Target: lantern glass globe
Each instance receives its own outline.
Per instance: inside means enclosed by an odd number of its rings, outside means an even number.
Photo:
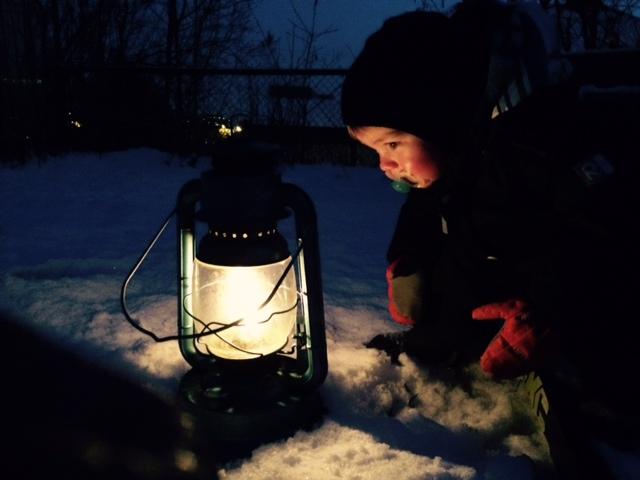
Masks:
[[[296,323],[297,307],[297,291],[294,269],[290,269],[285,278],[269,302],[263,306],[292,258],[288,258],[272,264],[253,266],[224,266],[208,264],[196,258],[194,262],[192,310],[198,333],[214,330],[229,324],[236,324],[217,333],[198,338],[197,347],[200,352],[231,360],[246,360],[280,351],[287,343]]]

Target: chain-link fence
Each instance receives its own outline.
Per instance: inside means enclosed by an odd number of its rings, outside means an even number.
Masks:
[[[342,126],[340,114],[340,92],[344,74],[344,70],[227,70],[214,73],[203,78],[201,88],[204,93],[201,105],[202,111],[216,114],[233,119],[239,119],[254,125],[269,126],[338,128]]]
[[[340,112],[340,93],[345,70],[231,70],[155,68],[99,68],[56,69],[40,76],[4,77],[0,80],[0,99],[2,103],[0,139],[3,157],[21,158],[34,154],[73,150],[105,150],[145,145],[175,152],[182,155],[201,155],[237,127],[250,131],[260,139],[285,145],[290,161],[303,162],[331,161],[335,163],[366,164],[371,162],[371,157],[348,138],[343,127]]]

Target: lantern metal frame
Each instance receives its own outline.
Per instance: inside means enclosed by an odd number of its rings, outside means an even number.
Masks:
[[[196,371],[207,373],[219,378],[236,374],[240,371],[243,376],[274,374],[280,379],[287,390],[303,392],[315,389],[324,381],[328,370],[324,318],[324,312],[316,212],[310,197],[301,189],[293,184],[278,182],[276,193],[276,200],[284,210],[290,211],[294,217],[296,249],[291,261],[294,265],[299,301],[293,339],[294,343],[294,357],[277,352],[256,359],[242,360],[230,360],[203,353],[196,346],[197,333],[194,319],[190,313],[193,290],[193,271],[197,250],[196,224],[198,220],[197,206],[204,196],[204,182],[199,178],[185,184],[179,192],[177,200],[178,282],[179,287],[177,311],[180,352],[185,359]]]
[[[191,367],[180,380],[177,404],[182,413],[212,422],[206,437],[214,436],[220,448],[248,447],[277,435],[291,434],[302,426],[310,427],[325,410],[318,388],[326,378],[328,366],[316,211],[310,197],[299,187],[282,181],[276,167],[278,150],[268,145],[242,141],[227,143],[216,150],[211,169],[183,185],[177,196],[176,206],[157,232],[123,282],[120,297],[123,315],[134,328],[158,342],[177,341],[182,356]],[[252,313],[244,318],[215,318],[226,314],[213,312],[227,308],[226,301],[213,303],[213,311],[205,310],[193,312],[196,263],[215,269],[257,267],[256,271],[279,264],[286,265],[281,273],[277,273],[270,293],[258,309],[270,310],[271,300],[281,293],[291,292],[291,282],[285,278],[295,275],[295,303],[270,313],[258,324],[265,324],[277,315],[295,312],[292,330],[288,335],[285,347],[273,352],[273,343],[253,351],[231,344],[239,351],[250,355],[243,358],[222,358],[225,354],[203,341],[206,352],[198,349],[197,342],[209,335],[219,335],[224,329],[250,326],[255,319]],[[177,334],[159,336],[130,315],[126,299],[127,287],[175,215],[177,223]],[[278,230],[278,223],[287,217],[287,239]],[[207,223],[208,230],[203,236],[200,224]],[[219,226],[224,228],[218,238],[214,235]],[[282,321],[273,323],[274,329],[281,329]],[[221,336],[223,343],[232,344]]]

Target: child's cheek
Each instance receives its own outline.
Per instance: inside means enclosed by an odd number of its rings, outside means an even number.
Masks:
[[[437,164],[430,155],[423,151],[423,154],[418,158],[414,164],[414,174],[420,177],[432,180],[436,180],[439,176],[440,172]]]

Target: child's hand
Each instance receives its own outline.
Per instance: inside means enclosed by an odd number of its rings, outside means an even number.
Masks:
[[[414,325],[422,315],[424,299],[424,280],[420,269],[416,267],[415,263],[410,260],[406,257],[400,257],[389,265],[386,272],[386,276],[388,287],[389,311],[393,320],[402,325]]]
[[[539,365],[544,350],[543,345],[547,340],[549,329],[537,323],[527,302],[515,299],[510,301],[485,305],[473,310],[472,315],[473,320],[504,320],[504,324],[481,356],[480,363],[482,370],[491,377],[497,379],[513,378],[528,373]]]

